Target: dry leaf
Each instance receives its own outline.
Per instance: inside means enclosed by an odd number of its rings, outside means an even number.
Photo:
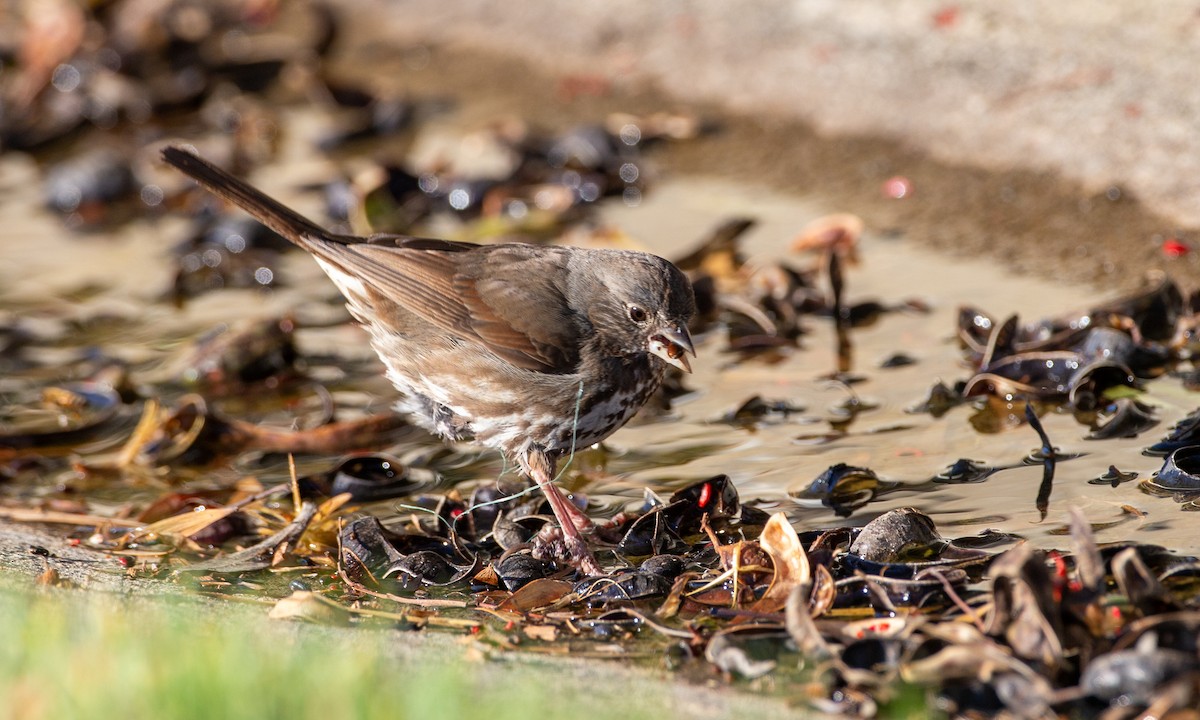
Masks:
[[[523,586],[513,593],[510,597],[500,604],[500,609],[511,610],[524,613],[554,604],[573,589],[573,584],[565,581],[542,578],[533,581]]]
[[[531,639],[552,642],[557,639],[559,632],[558,626],[550,625],[527,625],[523,627],[523,633]]]
[[[330,625],[346,625],[349,621],[349,614],[344,608],[309,591],[296,591],[290,596],[280,599],[272,608],[269,614],[269,618],[277,620],[299,620]]]
[[[813,571],[813,587],[810,593],[809,604],[811,613],[814,618],[825,614],[832,609],[837,594],[836,582],[828,568],[824,565],[818,564]]]
[[[143,537],[153,535],[181,538],[187,538],[207,528],[237,511],[238,507],[223,507],[219,508],[206,508],[193,511],[174,516],[152,523],[133,533],[133,537]]]
[[[498,587],[500,583],[500,579],[493,565],[490,564],[483,567],[473,578],[474,582],[488,585],[494,587]]]
[[[784,513],[778,512],[771,516],[760,535],[759,544],[770,556],[774,566],[774,577],[766,592],[750,609],[761,612],[777,612],[784,608],[793,588],[809,583],[812,578],[811,567],[807,555],[797,534]]]

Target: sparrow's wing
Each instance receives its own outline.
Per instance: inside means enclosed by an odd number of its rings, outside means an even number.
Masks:
[[[486,246],[396,237],[372,239],[369,243],[327,245],[317,255],[331,260],[394,303],[451,334],[473,341],[518,367],[541,372],[557,373],[574,371],[578,362],[582,330],[587,324],[573,314],[562,290],[566,255],[563,251],[519,244]]]

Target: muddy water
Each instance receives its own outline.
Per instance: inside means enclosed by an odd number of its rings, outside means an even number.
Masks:
[[[684,483],[722,472],[733,476],[744,498],[787,511],[802,529],[861,523],[893,507],[915,506],[931,514],[948,537],[994,529],[1016,534],[1048,547],[1061,547],[1066,508],[1077,505],[1096,526],[1099,541],[1137,540],[1200,553],[1190,516],[1168,499],[1148,497],[1131,482],[1117,488],[1087,484],[1111,465],[1146,477],[1162,463],[1139,453],[1195,403],[1172,379],[1151,384],[1145,401],[1160,407],[1161,425],[1135,440],[1084,441],[1088,429],[1066,414],[1042,418],[1050,438],[1063,452],[1085,455],[1059,464],[1048,516],[1043,522],[1034,504],[1043,470],[1039,465],[1007,469],[976,485],[934,485],[928,480],[960,457],[1013,466],[1040,443],[1028,425],[986,435],[973,429],[970,406],[957,407],[941,418],[907,412],[939,378],[950,384],[969,375],[953,337],[957,307],[968,302],[999,317],[1014,313],[1032,319],[1087,306],[1101,299],[1086,288],[1016,277],[988,262],[946,259],[919,248],[913,238],[867,232],[860,264],[846,273],[849,301],[875,299],[889,305],[916,298],[931,307],[930,313],[894,312],[853,333],[855,372],[865,377],[852,393],[877,408],[860,414],[840,439],[824,437],[849,391],[826,380],[834,367],[834,338],[830,322],[809,318],[801,347],[776,364],[736,361],[717,334],[698,339],[700,357],[687,384],[695,392],[679,400],[670,416],[638,422],[609,439],[610,454],[586,453],[577,458],[563,480],[570,488],[587,494],[598,513],[641,504],[645,488],[665,494]],[[191,340],[217,325],[293,312],[300,319],[299,343],[314,376],[331,383],[343,417],[384,407],[392,395],[361,333],[346,321],[331,284],[309,258],[294,252],[281,267],[288,285],[273,291],[232,290],[205,294],[177,309],[163,299],[171,283],[170,246],[184,237],[186,225],[178,218],[146,216],[113,231],[82,235],[68,232],[59,219],[39,210],[39,173],[31,162],[12,155],[0,159],[0,317],[19,321],[39,338],[29,353],[54,369],[12,374],[0,380],[0,392],[11,393],[86,373],[88,354],[98,350],[128,366],[136,382],[155,383],[177,376]],[[718,222],[734,214],[755,217],[759,223],[747,238],[746,249],[758,264],[783,258],[789,241],[807,221],[838,209],[730,181],[666,176],[658,181],[637,207],[609,204],[600,217],[646,248],[669,257],[685,249]],[[870,468],[898,487],[846,519],[826,508],[805,506],[789,497],[836,462]],[[278,166],[253,178],[270,191],[319,218],[316,196],[297,194],[296,187],[325,177],[331,168],[311,155],[311,117],[299,112],[289,119],[291,131]],[[101,507],[152,496],[169,484],[219,484],[256,471],[265,483],[285,477],[280,463],[251,467],[236,465],[203,473],[178,471],[132,489],[106,488]],[[804,407],[802,411],[748,430],[719,422],[720,417],[754,394]],[[492,481],[503,469],[495,454],[464,451],[434,466],[453,480]],[[62,468],[0,489],[12,496],[49,497],[78,479]],[[879,363],[897,351],[916,358],[914,365],[883,370]],[[446,134],[424,138],[425,148],[445,147]],[[303,463],[301,468],[329,466],[328,458]],[[285,425],[304,420],[286,416],[267,419]],[[386,505],[376,512],[402,512]],[[432,443],[413,450],[428,453]]]

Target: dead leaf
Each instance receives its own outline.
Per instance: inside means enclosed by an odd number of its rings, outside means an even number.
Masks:
[[[150,398],[145,402],[142,415],[137,425],[115,459],[113,464],[117,469],[130,467],[138,457],[142,449],[152,437],[154,432],[162,421],[162,414],[159,403],[156,399]]]
[[[723,672],[738,675],[744,678],[751,679],[760,677],[774,670],[777,663],[771,660],[756,660],[749,655],[744,648],[740,647],[732,642],[728,631],[722,631],[715,634],[705,648],[705,659]]]
[[[763,612],[777,612],[785,607],[793,587],[808,583],[812,580],[812,571],[807,555],[797,534],[784,513],[779,512],[772,515],[764,527],[759,539],[760,546],[771,558],[774,568],[774,576],[770,585],[764,595],[749,607],[752,610]]]
[[[500,583],[500,579],[493,565],[489,564],[481,569],[473,578],[474,582],[488,585],[492,587],[498,587]]]
[[[831,572],[825,565],[817,565],[813,571],[813,587],[810,595],[809,604],[813,618],[822,616],[831,610],[836,599],[837,587]]]
[[[335,513],[352,499],[351,493],[341,493],[323,502],[318,508],[317,513],[313,520],[313,524],[320,523],[332,517]]]
[[[522,613],[550,606],[572,591],[574,584],[564,581],[542,578],[533,581],[521,587],[508,598],[500,604],[499,608],[503,610],[511,610]]]
[[[1098,596],[1104,589],[1105,575],[1105,564],[1097,545],[1090,525],[1080,508],[1072,506],[1069,512],[1069,525],[1075,552],[1075,562],[1078,579],[1082,587]]]
[[[329,625],[348,625],[350,617],[349,613],[343,608],[335,603],[309,591],[296,591],[291,595],[280,600],[272,607],[268,617],[275,620],[299,620]]]
[[[128,528],[138,527],[142,524],[135,519],[108,517],[96,515],[29,508],[0,507],[0,518],[18,522],[95,526],[102,527],[106,526]]]
[[[704,586],[686,594],[689,599],[706,604],[726,604],[733,608],[738,605],[743,591],[754,585],[765,571],[770,570],[770,557],[757,541],[740,540],[729,544],[722,544],[708,523],[708,515],[701,517],[701,529],[707,534],[712,545],[719,558],[724,572]],[[728,602],[718,599],[713,602],[714,598],[728,597]],[[725,585],[731,579],[732,584]]]
[[[139,538],[154,535],[176,538],[186,538],[196,534],[237,511],[238,507],[221,507],[219,508],[204,508],[163,519],[150,524],[130,534],[132,538]]]
[[[990,567],[993,603],[987,626],[989,635],[1005,638],[1009,646],[1018,658],[1040,662],[1051,669],[1062,662],[1063,654],[1060,631],[1060,609],[1053,597],[1054,583],[1047,568],[1045,552],[1033,549],[1028,543],[1021,543],[1000,554]]]
[[[694,577],[694,573],[684,573],[676,578],[666,598],[655,612],[656,616],[663,619],[669,619],[677,615],[682,605],[683,598],[683,594],[687,587],[688,582]]]
[[[177,573],[189,573],[204,572],[227,573],[247,572],[269,568],[276,561],[275,552],[279,545],[292,543],[301,536],[316,513],[318,507],[310,502],[305,502],[294,520],[276,533],[260,542],[243,550],[175,569]]]
[[[553,625],[527,625],[522,628],[525,635],[531,639],[549,642],[553,642],[557,639],[559,632],[558,627]]]
[[[817,660],[822,660],[833,657],[834,654],[818,629],[807,606],[805,588],[801,585],[796,585],[791,590],[785,608],[785,621],[787,631],[802,654]]]

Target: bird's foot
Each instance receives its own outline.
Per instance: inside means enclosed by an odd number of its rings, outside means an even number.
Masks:
[[[553,482],[553,462],[544,454],[533,454],[528,457],[525,464],[532,480],[542,489],[558,522],[559,528],[548,528],[539,534],[539,539],[545,533],[557,533],[557,538],[552,534],[547,535],[545,544],[549,547],[557,546],[563,550],[561,557],[587,575],[593,576],[602,574],[600,567],[583,537],[582,532],[592,532],[595,526],[585,512],[571,502]]]
[[[533,555],[541,559],[567,563],[587,576],[599,576],[604,574],[600,566],[583,537],[577,529],[572,528],[573,532],[561,526],[547,524],[533,539]]]

